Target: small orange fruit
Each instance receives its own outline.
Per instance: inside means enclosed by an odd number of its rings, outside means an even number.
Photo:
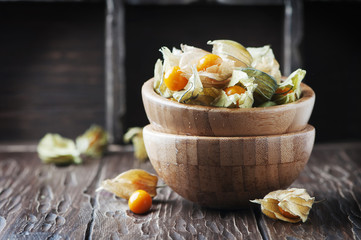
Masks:
[[[222,62],[223,61],[222,58],[217,55],[213,54],[207,54],[198,61],[197,68],[198,71],[204,71],[208,68],[215,65],[220,65]]]
[[[128,203],[128,205],[131,211],[137,214],[142,214],[148,212],[152,205],[152,199],[151,197],[146,191],[142,190],[136,190],[130,197]]]
[[[299,217],[292,214],[287,211],[283,210],[279,205],[278,207],[280,212],[283,216],[291,219],[295,219],[299,218]]]
[[[227,96],[229,96],[235,94],[241,94],[245,92],[246,91],[243,87],[236,85],[234,86],[228,87],[225,89],[224,90]]]
[[[174,66],[165,73],[164,78],[164,82],[165,84],[168,88],[169,89],[173,91],[177,91],[181,90],[187,85],[188,81],[188,79],[187,78],[183,76],[183,72],[181,71],[179,66]]]
[[[279,95],[285,96],[289,93],[291,93],[294,91],[289,87],[283,87],[285,88],[280,89],[282,88],[278,88],[275,92],[277,94],[281,94]]]

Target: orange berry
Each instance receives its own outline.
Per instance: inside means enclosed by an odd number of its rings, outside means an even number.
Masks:
[[[299,217],[292,214],[287,211],[283,210],[279,205],[278,207],[280,212],[283,216],[291,219],[295,219],[299,218]]]
[[[225,89],[224,90],[227,96],[229,96],[235,94],[241,94],[245,92],[246,91],[243,87],[236,85],[234,86],[228,87]]]
[[[164,82],[165,84],[168,88],[169,89],[173,91],[177,91],[181,90],[185,87],[188,82],[188,79],[183,76],[183,72],[181,71],[179,66],[174,66],[176,67],[173,67],[166,72],[164,76]]]
[[[131,211],[137,214],[142,214],[146,212],[151,208],[152,204],[152,199],[151,197],[146,191],[142,190],[136,190],[130,197],[128,203],[128,205]]]
[[[277,94],[279,94],[285,96],[289,93],[291,93],[294,91],[289,87],[283,87],[285,88],[280,89],[282,88],[278,88],[275,92]]]
[[[215,65],[220,65],[222,62],[222,58],[217,55],[213,54],[207,54],[198,61],[197,68],[198,71],[204,71],[208,68]]]

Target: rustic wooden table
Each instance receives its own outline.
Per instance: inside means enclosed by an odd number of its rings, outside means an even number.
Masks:
[[[129,147],[118,147],[99,160],[88,160],[84,164],[62,167],[42,164],[35,151],[35,146],[0,145],[0,239],[361,239],[361,142],[351,144],[338,144],[316,145],[306,168],[292,186],[305,188],[321,202],[314,204],[307,222],[294,224],[269,219],[262,214],[258,205],[250,205],[248,209],[232,211],[225,211],[202,208],[182,198],[167,187],[159,189],[150,212],[144,215],[136,215],[128,210],[127,202],[105,191],[95,192],[101,180],[114,177],[119,173],[132,168],[141,168],[154,172],[149,162],[141,164],[134,160],[133,153]]]

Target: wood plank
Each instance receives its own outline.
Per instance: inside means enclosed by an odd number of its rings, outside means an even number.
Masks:
[[[9,152],[0,154],[0,239],[43,239],[47,238],[56,239],[85,239],[87,232],[87,227],[92,218],[92,199],[94,179],[97,179],[99,160],[88,161],[81,165],[73,165],[62,167],[51,165],[46,165],[41,163],[36,153],[29,153]]]
[[[128,208],[127,201],[116,197],[112,194],[105,191],[98,192],[96,195],[94,218],[90,238],[95,239],[195,239],[240,239],[244,238],[255,239],[262,239],[261,235],[257,227],[257,222],[252,209],[248,209],[235,211],[224,211],[202,208],[182,198],[168,187],[158,189],[158,195],[154,198],[153,205],[149,213],[142,215],[133,214]],[[100,180],[111,178],[126,170],[133,168],[141,168],[154,173],[154,170],[149,162],[142,164],[138,164],[134,159],[132,152],[121,154],[115,154],[106,158],[100,174]]]
[[[361,145],[357,144],[351,148],[347,147],[343,149],[339,148],[335,145],[320,146],[315,148],[308,164],[298,179],[294,182],[293,187],[306,188],[310,195],[316,197],[316,201],[322,201],[314,204],[310,212],[309,218],[306,223],[301,223],[293,224],[274,220],[266,217],[262,214],[260,221],[261,230],[267,239],[360,239],[361,235],[361,208],[360,204],[361,200],[361,163],[359,160],[361,157]]]
[[[202,208],[182,198],[168,187],[159,189],[150,212],[143,215],[136,215],[129,211],[127,202],[105,191],[95,192],[101,180],[111,178],[126,170],[133,168],[141,168],[155,173],[149,162],[138,164],[129,148],[120,147],[109,153],[101,160],[86,161],[83,165],[73,165],[62,167],[42,164],[34,151],[35,147],[13,146],[0,146],[0,239],[85,239],[226,239],[361,239],[361,214],[360,210],[361,192],[361,144],[343,145],[333,145],[316,146],[309,162],[304,171],[293,185],[295,187],[304,187],[321,202],[315,204],[306,223],[291,224],[270,219],[261,214],[257,204],[248,209],[235,211],[223,211]]]
[[[0,27],[1,31],[0,44],[0,77],[2,84],[0,91],[0,141],[34,141],[39,139],[48,132],[56,132],[73,139],[94,123],[105,126],[105,118],[104,44],[105,2],[89,3],[55,3],[17,2],[8,3],[2,2],[0,9]]]
[[[105,62],[106,70],[105,68],[106,95],[105,93],[106,101],[106,129],[109,134],[110,141],[118,143],[122,142],[123,134],[125,130],[123,126],[126,115],[127,108],[125,95],[126,95],[125,61],[125,51],[126,53],[124,34],[125,30],[124,9],[124,5],[123,1],[107,0],[106,15],[106,27],[105,32],[106,36],[105,49]],[[133,108],[135,103],[131,103]]]

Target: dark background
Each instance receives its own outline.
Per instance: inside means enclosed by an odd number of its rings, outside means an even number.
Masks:
[[[73,138],[84,132],[93,123],[104,125],[105,107],[104,93],[105,89],[104,78],[104,3],[0,3],[0,137],[1,141],[37,141],[48,132],[59,133],[67,137]]]
[[[104,41],[105,37],[105,3],[101,1],[95,2],[42,3],[26,2],[0,2],[0,142],[29,141],[38,141],[46,132],[57,132],[67,137],[74,138],[94,123],[105,125]],[[192,4],[187,6],[125,5],[126,89],[127,113],[124,122],[124,128],[147,125],[147,121],[141,101],[140,90],[142,83],[152,77],[154,62],[162,56],[158,50],[161,46],[178,47],[182,43],[208,49],[207,41],[221,38],[235,40],[246,46],[256,46],[271,45],[282,67],[283,24],[284,10],[283,6],[233,6],[213,4]],[[300,48],[303,59],[302,67],[308,72],[304,81],[316,91],[316,102],[310,123],[316,127],[317,134],[316,142],[361,141],[361,135],[361,88],[360,69],[361,43],[359,13],[361,9],[361,1],[304,1],[304,37]]]

